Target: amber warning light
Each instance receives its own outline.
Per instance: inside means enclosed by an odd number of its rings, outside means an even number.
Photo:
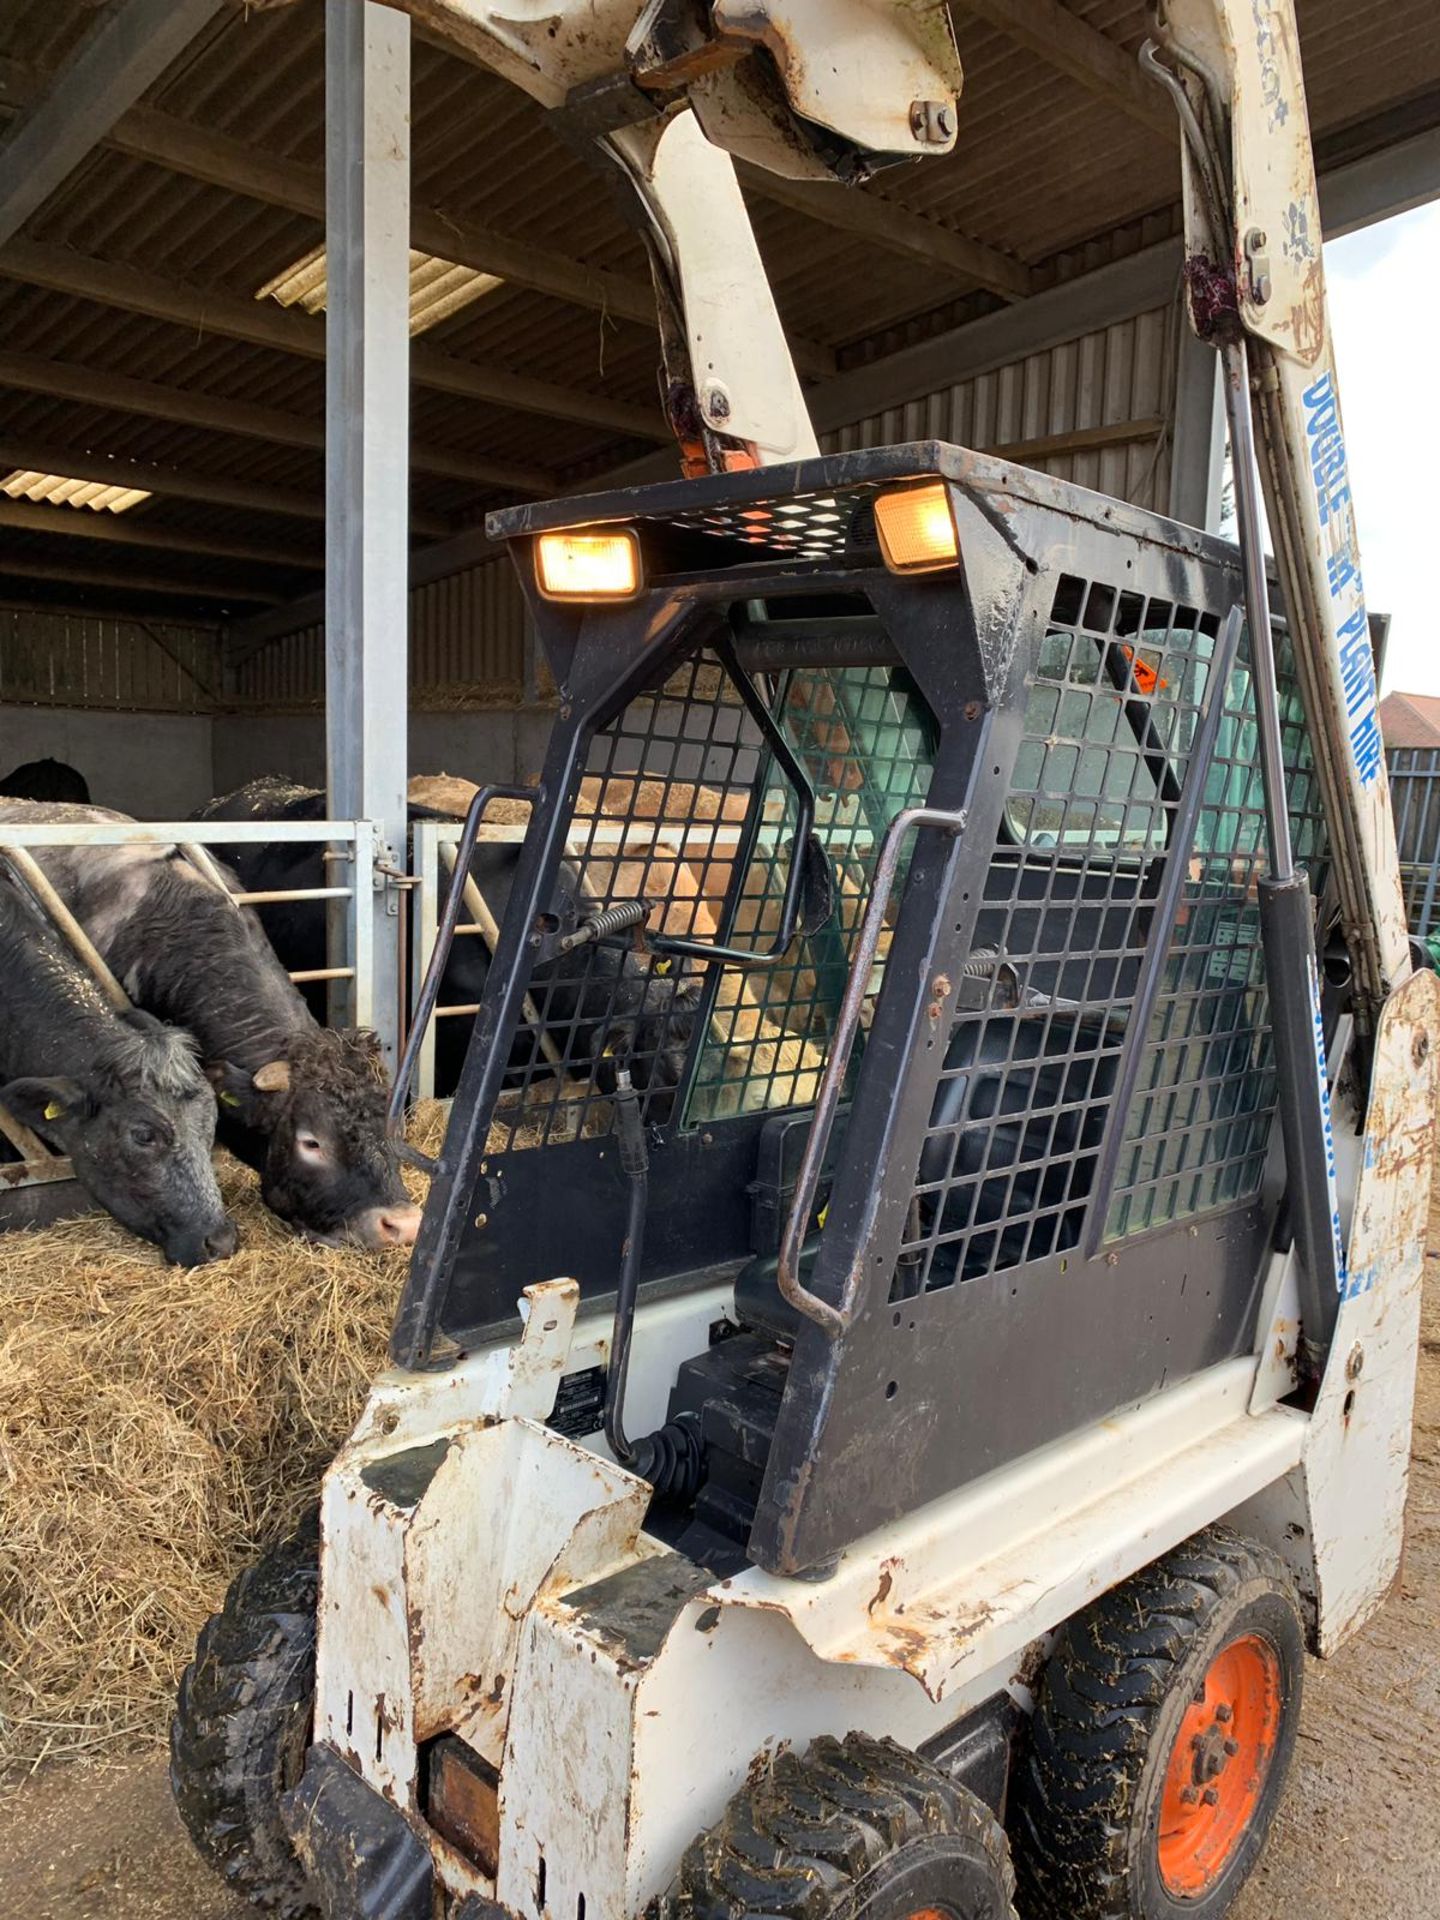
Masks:
[[[919,573],[954,567],[959,563],[959,542],[947,487],[941,482],[880,495],[875,499],[875,518],[886,567],[897,573]]]
[[[544,532],[538,538],[536,548],[537,583],[544,597],[561,601],[598,601],[630,599],[641,590],[642,576],[638,538],[631,528]]]

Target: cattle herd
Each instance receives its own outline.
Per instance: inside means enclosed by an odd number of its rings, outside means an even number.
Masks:
[[[173,847],[84,847],[37,850],[42,870],[134,1004],[117,1013],[84,965],[11,877],[0,878],[0,1100],[13,1118],[71,1160],[75,1176],[95,1202],[178,1264],[198,1264],[233,1252],[238,1234],[224,1210],[210,1159],[216,1138],[257,1171],[266,1206],[313,1240],[378,1248],[413,1243],[421,1214],[403,1186],[397,1149],[386,1132],[387,1083],[374,1035],[324,1029],[311,1013],[250,910],[240,907]],[[127,816],[75,803],[2,798],[0,824],[112,823]]]
[[[210,1154],[217,1140],[257,1172],[266,1206],[314,1241],[379,1249],[413,1243],[421,1215],[401,1182],[399,1150],[386,1129],[387,1079],[374,1035],[323,1026],[323,1001],[310,1003],[288,975],[325,966],[325,907],[318,900],[239,905],[176,846],[85,846],[36,848],[34,859],[132,1002],[120,1012],[17,877],[0,864],[0,1102],[14,1121],[70,1160],[75,1178],[95,1202],[177,1264],[197,1265],[233,1252],[238,1231],[225,1213]],[[623,949],[594,947],[537,970],[546,1012],[571,1072],[628,1064],[638,1085],[654,1082],[651,1116],[662,1120],[684,1063],[698,990],[677,976],[662,984],[639,958]],[[128,816],[83,803],[84,780],[59,762],[41,760],[0,781],[0,825],[122,823]],[[239,893],[324,885],[320,845],[261,842],[237,846],[225,883]],[[324,799],[317,791],[267,777],[207,805],[197,817],[214,820],[323,819]],[[442,985],[441,1003],[472,1005],[480,999],[491,958],[485,941],[457,942]],[[497,918],[503,914],[516,861],[514,846],[480,847],[471,871]],[[453,1090],[471,1022],[441,1021],[437,1090]],[[577,918],[591,908],[583,876],[566,863],[559,884]],[[20,1151],[0,1138],[0,1155]]]

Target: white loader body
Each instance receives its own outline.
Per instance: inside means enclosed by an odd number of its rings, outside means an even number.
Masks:
[[[918,1747],[997,1692],[1024,1697],[1049,1635],[1082,1605],[1214,1519],[1232,1517],[1282,1551],[1310,1608],[1314,1647],[1329,1654],[1382,1602],[1399,1568],[1437,1077],[1440,980],[1421,972],[1386,1007],[1366,1130],[1341,1168],[1352,1286],[1314,1410],[1285,1405],[1297,1322],[1281,1258],[1258,1349],[998,1472],[852,1546],[829,1581],[781,1580],[756,1569],[713,1584],[641,1530],[650,1488],[603,1456],[544,1427],[562,1376],[607,1362],[608,1321],[576,1318],[576,1289],[562,1278],[530,1286],[521,1342],[477,1352],[449,1373],[383,1376],[325,1483],[316,1735],[414,1822],[452,1893],[479,1893],[519,1916],[627,1920],[669,1884],[683,1849],[751,1772],[780,1748],[859,1728]],[[490,1876],[428,1828],[419,1807],[418,1746],[442,1731],[456,1732],[498,1772],[497,1872]],[[724,1288],[646,1307],[637,1318],[631,1380],[636,1423],[659,1422],[674,1370],[728,1306]],[[649,1607],[595,1602],[599,1583],[646,1563]]]

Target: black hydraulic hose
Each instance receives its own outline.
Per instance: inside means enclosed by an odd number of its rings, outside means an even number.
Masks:
[[[626,1069],[619,1070],[614,1102],[618,1128],[620,1163],[630,1182],[627,1221],[613,1317],[610,1362],[606,1384],[603,1425],[606,1440],[619,1463],[634,1470],[637,1455],[624,1430],[624,1402],[643,1249],[648,1193],[648,1153],[638,1094]]]
[[[696,1418],[684,1412],[652,1433],[630,1442],[624,1426],[624,1405],[643,1251],[648,1192],[649,1158],[639,1098],[626,1069],[619,1070],[614,1101],[617,1117],[621,1165],[630,1183],[626,1231],[616,1295],[603,1415],[603,1430],[614,1457],[625,1468],[653,1486],[657,1500],[684,1505],[693,1499],[704,1476],[704,1448]]]

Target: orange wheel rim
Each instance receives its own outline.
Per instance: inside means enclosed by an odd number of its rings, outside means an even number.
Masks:
[[[1159,1825],[1159,1871],[1166,1891],[1176,1899],[1200,1898],[1216,1884],[1234,1858],[1262,1800],[1280,1729],[1284,1692],[1278,1656],[1268,1641],[1253,1633],[1236,1639],[1216,1654],[1175,1738],[1165,1777]]]

